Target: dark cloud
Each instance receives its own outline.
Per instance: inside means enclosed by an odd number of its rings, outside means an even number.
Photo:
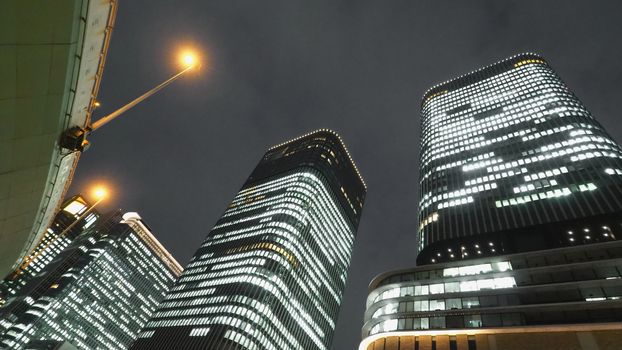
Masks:
[[[79,192],[93,179],[104,178],[116,185],[116,195],[109,206],[139,211],[166,247],[183,263],[189,259],[265,151],[271,145],[317,128],[332,128],[342,135],[368,184],[369,192],[355,247],[348,284],[333,346],[333,350],[355,349],[358,345],[368,283],[373,276],[386,270],[412,266],[415,261],[420,97],[429,86],[522,51],[535,51],[547,57],[555,69],[618,141],[622,141],[622,129],[617,122],[622,79],[620,2],[572,1],[279,1],[121,1],[100,95],[104,106],[98,114],[108,113],[173,73],[171,49],[179,42],[196,43],[209,53],[209,64],[201,76],[179,81],[92,136],[93,147],[82,157],[71,192]]]

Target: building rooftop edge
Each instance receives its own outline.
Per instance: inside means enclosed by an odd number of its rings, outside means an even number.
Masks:
[[[433,95],[433,91],[440,90],[444,87],[459,80],[464,79],[488,69],[492,68],[496,66],[515,59],[522,57],[531,56],[535,56],[545,60],[543,56],[537,53],[533,52],[523,52],[501,60],[477,69],[470,72],[448,80],[434,85],[427,90],[422,96],[421,101],[421,107],[423,108],[424,104],[430,100],[432,100],[428,98]]]
[[[308,137],[315,134],[327,133],[337,138],[337,139],[345,151],[348,158],[355,171],[365,190],[367,191],[367,187],[365,182],[361,174],[351,156],[348,149],[338,133],[330,129],[322,128],[323,129],[318,129],[307,133],[297,137],[270,147],[268,150],[269,151],[285,145],[299,140],[303,138]]]
[[[172,271],[178,278],[181,274],[183,268],[175,258],[159,241],[153,234],[149,228],[142,222],[142,219],[138,213],[134,212],[127,212],[123,214],[123,219],[121,222],[129,225],[133,228],[139,231],[143,235],[142,239],[147,239],[145,241],[150,247]]]

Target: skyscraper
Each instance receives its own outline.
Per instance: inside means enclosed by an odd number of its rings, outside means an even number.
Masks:
[[[329,349],[343,294],[352,250],[366,192],[365,185],[339,136],[330,130],[320,130],[273,147],[266,153],[193,257],[185,270],[133,345],[131,349],[275,349]]]
[[[533,54],[521,54],[436,86],[426,92],[423,99],[420,177],[419,242],[418,267],[385,273],[375,278],[370,285],[360,350],[449,349],[463,350],[560,349],[606,349],[607,344],[620,344],[622,340],[622,241],[618,240],[622,235],[622,151],[556,74],[543,57]]]
[[[23,287],[0,310],[0,348],[21,349],[44,340],[62,340],[80,349],[126,349],[136,337],[181,271],[181,267],[151,233],[138,214],[114,212],[81,234]]]
[[[41,271],[81,233],[94,224],[99,216],[97,211],[93,210],[87,213],[89,205],[85,199],[79,194],[70,198],[63,203],[60,210],[56,215],[51,225],[47,230],[35,248],[18,267],[7,276],[0,283],[0,306],[12,295],[16,294],[28,281]],[[80,217],[85,214],[83,218]]]
[[[534,54],[522,54],[433,87],[424,96],[422,106],[422,128],[420,166],[419,247],[418,264],[558,247],[609,240],[622,232],[613,232],[609,235],[595,234],[569,237],[568,232],[584,226],[607,226],[613,231],[619,230],[614,224],[622,208],[622,151],[542,57]]]

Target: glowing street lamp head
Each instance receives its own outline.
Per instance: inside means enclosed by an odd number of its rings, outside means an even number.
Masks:
[[[103,186],[100,185],[93,188],[92,193],[94,197],[98,200],[101,200],[108,196],[108,190]]]
[[[191,66],[195,65],[196,61],[196,56],[192,55],[194,54],[186,53],[183,57],[183,63],[187,66]]]
[[[199,65],[199,60],[198,56],[195,52],[188,50],[184,50],[180,55],[180,62],[184,68],[193,68]]]

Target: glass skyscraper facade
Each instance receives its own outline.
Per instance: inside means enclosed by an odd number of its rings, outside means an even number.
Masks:
[[[345,285],[353,246],[366,192],[365,185],[339,136],[330,130],[320,130],[271,148],[264,156],[207,237],[154,315],[140,334],[132,349],[308,349],[329,349]]]
[[[521,54],[431,88],[424,96],[422,106],[422,131],[420,163],[419,249],[418,264],[558,247],[609,240],[622,235],[616,221],[622,208],[622,151],[590,113],[541,56],[533,54]],[[592,233],[582,234],[586,226]]]
[[[15,294],[33,277],[40,272],[82,232],[93,225],[99,216],[98,212],[94,210],[87,213],[90,204],[80,195],[76,195],[67,200],[61,205],[61,209],[56,215],[54,220],[41,239],[35,248],[17,268],[0,282],[0,306],[6,302],[7,298]],[[81,222],[76,222],[79,218]]]
[[[71,244],[59,254],[25,285],[0,310],[0,348],[25,349],[48,340],[64,341],[79,349],[126,349],[136,337],[181,271],[181,267],[152,234],[138,214],[115,212],[99,219],[97,223],[75,238]]]
[[[622,343],[622,240],[590,244],[434,264],[382,274],[372,281],[367,301],[362,333],[363,341],[359,350],[400,350],[430,347],[433,341],[438,350],[488,350],[488,338],[494,338],[499,350],[520,349],[609,349],[605,347],[582,347],[580,335],[584,334],[594,338],[596,343]]]
[[[64,341],[46,340],[35,340],[30,342],[25,350],[75,350],[78,349],[69,343]]]
[[[416,268],[384,273],[371,281],[359,350],[392,350],[435,349],[439,350],[608,349],[609,344],[622,344],[622,228],[622,151],[540,55],[520,54],[434,87],[424,94],[422,106],[422,132],[420,162],[419,251]]]

